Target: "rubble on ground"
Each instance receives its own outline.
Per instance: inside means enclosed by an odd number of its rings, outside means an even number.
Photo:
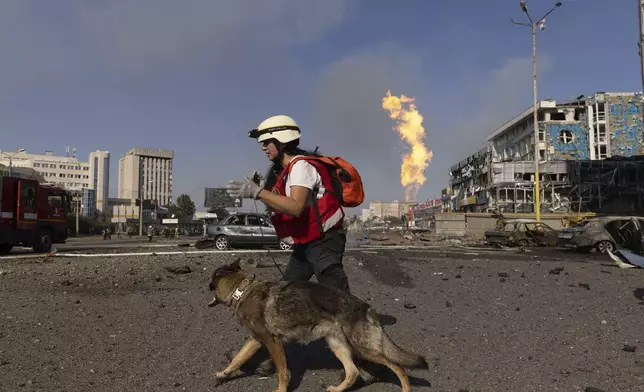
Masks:
[[[393,246],[453,246],[457,245],[470,246],[481,246],[485,245],[485,239],[481,236],[466,235],[462,236],[448,236],[427,231],[410,231],[393,230],[386,232],[372,232],[368,233],[368,238],[363,237],[362,242],[370,245]]]

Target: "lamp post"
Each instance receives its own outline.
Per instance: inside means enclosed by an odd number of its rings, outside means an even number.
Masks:
[[[534,200],[535,218],[538,223],[540,220],[540,204],[539,157],[539,136],[538,118],[537,85],[536,41],[536,30],[538,25],[541,30],[545,30],[545,18],[553,12],[557,8],[561,6],[563,2],[557,2],[550,11],[549,11],[542,17],[535,21],[531,17],[528,11],[525,0],[521,0],[520,5],[521,9],[527,16],[530,23],[525,23],[515,22],[512,18],[511,21],[516,25],[531,27],[532,33],[533,70],[533,116],[534,138],[535,181],[534,182]]]
[[[12,176],[13,174],[12,170],[13,166],[13,158],[14,156],[25,152],[25,150],[24,149],[20,149],[18,152],[12,153],[2,153],[1,149],[0,151],[1,155],[3,155],[9,158],[9,176]]]

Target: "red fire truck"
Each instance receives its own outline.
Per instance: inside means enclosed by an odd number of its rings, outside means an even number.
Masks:
[[[62,243],[66,241],[68,234],[68,215],[70,211],[70,194],[61,188],[40,183],[40,181],[19,168],[15,168],[9,172],[0,166],[0,254],[7,254],[16,245],[31,247],[37,252],[49,252],[53,243]]]

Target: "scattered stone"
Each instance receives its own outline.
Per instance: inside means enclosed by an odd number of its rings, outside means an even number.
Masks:
[[[504,278],[500,278],[500,280],[498,280],[502,283],[505,283],[506,281],[506,279]]]
[[[446,300],[446,307],[449,308],[453,307],[453,303],[452,302],[448,300],[447,302]]]
[[[408,302],[405,302],[404,304],[404,308],[409,309],[415,309],[416,307],[417,306],[413,304]]]
[[[455,275],[456,280],[457,279],[461,279],[462,277],[462,275],[458,274],[459,275]]]
[[[605,392],[604,390],[599,388],[593,387],[586,387],[584,391],[587,392]]]
[[[165,267],[166,270],[174,274],[187,274],[192,272],[192,271],[189,266],[182,266],[178,267]]]
[[[623,351],[628,352],[635,352],[637,349],[637,347],[632,345],[625,344],[623,347]]]
[[[590,285],[586,283],[579,283],[578,286],[582,288],[585,288],[586,290],[590,290]]]
[[[80,304],[81,302],[78,298],[75,302],[76,304]]]
[[[509,275],[505,272],[500,272],[499,274],[498,272],[498,277],[505,278],[509,277],[507,276]]]
[[[606,274],[612,274],[612,272],[604,270],[602,270],[599,272]]]
[[[71,286],[72,284],[73,283],[69,280],[63,280],[61,283],[62,286]]]
[[[178,387],[182,385],[181,383],[177,382],[176,381],[173,385],[173,387]]]
[[[547,272],[552,275],[558,275],[565,269],[562,267],[558,267],[553,269],[552,269]]]

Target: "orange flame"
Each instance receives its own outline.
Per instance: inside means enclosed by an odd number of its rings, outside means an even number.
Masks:
[[[430,162],[433,156],[433,152],[427,149],[424,143],[425,134],[425,130],[422,124],[424,118],[419,112],[414,102],[414,98],[401,95],[400,97],[392,96],[389,90],[382,101],[382,108],[388,111],[391,119],[396,120],[396,124],[393,129],[397,131],[402,140],[409,144],[411,151],[404,156],[401,168],[401,183],[405,188],[405,201],[414,201],[420,188],[426,180],[424,173]]]

